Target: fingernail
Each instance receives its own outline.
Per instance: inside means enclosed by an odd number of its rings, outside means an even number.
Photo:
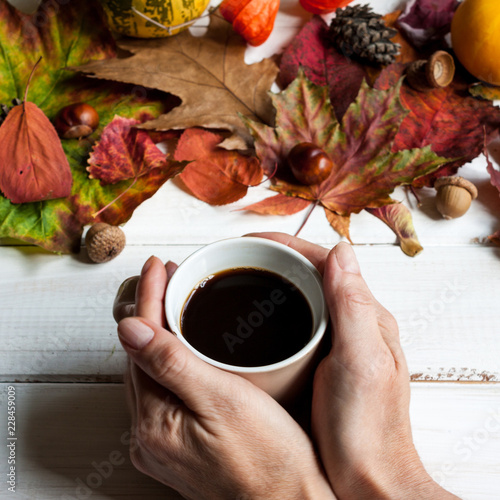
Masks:
[[[339,265],[344,271],[352,273],[360,274],[360,270],[359,265],[354,252],[350,244],[345,243],[341,243],[336,246],[335,253]]]
[[[134,350],[139,350],[145,347],[154,337],[154,332],[151,328],[141,321],[135,318],[126,318],[119,323],[118,328],[118,334],[122,342],[126,344]]]
[[[145,263],[141,271],[141,275],[145,275],[151,266],[155,258],[155,257],[153,254]]]

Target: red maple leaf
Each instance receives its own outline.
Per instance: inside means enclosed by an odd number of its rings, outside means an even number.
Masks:
[[[455,175],[459,167],[475,158],[483,151],[485,131],[488,143],[494,136],[500,125],[500,110],[487,101],[476,99],[469,95],[465,87],[458,76],[453,84],[445,88],[431,90],[427,92],[419,92],[406,85],[402,86],[400,95],[402,103],[410,111],[402,123],[393,145],[393,151],[430,146],[435,153],[441,156],[457,159],[430,175],[417,179],[412,183],[415,187],[432,186],[439,176]],[[404,73],[406,65],[396,63],[385,68],[375,83],[377,89],[389,89],[398,81]]]
[[[284,203],[283,199],[268,199],[247,208],[260,213],[294,213],[308,201],[310,205],[321,204],[326,211],[329,222],[341,235],[349,237],[349,216],[366,208],[377,209],[395,202],[389,197],[396,186],[411,183],[414,179],[427,174],[438,168],[449,160],[438,156],[428,147],[393,151],[392,146],[401,124],[407,113],[399,98],[401,82],[385,91],[374,90],[364,82],[356,99],[349,107],[343,118],[342,123],[338,123],[328,98],[328,88],[315,85],[300,71],[298,76],[286,90],[272,97],[277,112],[275,129],[246,119],[247,125],[255,140],[256,152],[267,171],[275,164],[279,165],[277,177],[273,178],[272,189],[284,196],[295,198],[297,203]],[[286,160],[289,152],[297,143],[310,142],[323,149],[329,156],[334,166],[329,177],[321,183],[313,186],[304,186],[290,180]],[[383,212],[384,221],[391,225],[400,238],[408,239],[408,231],[401,227],[409,228],[406,218],[401,216],[401,212],[394,209]],[[419,253],[412,249],[410,255]]]

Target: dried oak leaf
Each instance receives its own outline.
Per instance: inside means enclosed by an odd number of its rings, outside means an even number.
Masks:
[[[427,92],[417,92],[407,85],[402,85],[400,97],[403,104],[409,111],[402,123],[392,147],[393,151],[430,146],[437,155],[456,159],[440,169],[426,176],[419,178],[412,182],[414,187],[432,186],[438,177],[456,174],[458,168],[478,156],[484,150],[484,134],[486,133],[488,143],[496,134],[496,130],[500,127],[500,110],[487,101],[476,99],[470,96],[458,76],[450,86],[440,89],[434,89]],[[375,83],[375,88],[387,90],[397,83],[405,71],[406,65],[396,63],[385,68]]]
[[[78,251],[84,225],[101,221],[116,225],[126,222],[140,203],[152,196],[171,174],[169,166],[154,169],[140,178],[119,200],[94,219],[93,214],[114,200],[129,188],[130,180],[122,181],[112,185],[102,186],[99,180],[89,178],[86,168],[93,142],[116,114],[138,119],[146,113],[156,117],[164,110],[164,96],[158,96],[149,91],[122,84],[98,81],[82,77],[64,69],[67,65],[80,65],[96,59],[107,59],[116,55],[116,46],[101,14],[99,2],[91,0],[75,0],[60,8],[51,0],[44,0],[34,16],[23,14],[4,0],[0,0],[0,102],[7,103],[14,97],[20,97],[32,68],[39,56],[43,55],[43,73],[37,74],[36,82],[30,88],[30,97],[51,120],[62,107],[75,102],[86,102],[94,107],[98,112],[102,126],[86,140],[62,140],[62,147],[70,165],[73,181],[70,195],[64,198],[16,205],[0,194],[0,237],[16,238],[54,252]]]
[[[343,118],[342,123],[338,122],[329,101],[327,87],[319,87],[306,78],[302,70],[297,77],[282,93],[273,96],[273,103],[277,112],[275,129],[246,119],[245,121],[254,138],[257,155],[267,170],[276,163],[280,166],[271,188],[283,195],[296,198],[302,207],[306,199],[310,204],[319,203],[330,213],[328,219],[333,228],[345,236],[349,236],[348,219],[351,213],[357,213],[366,208],[376,209],[395,202],[389,196],[396,186],[411,183],[414,179],[427,174],[438,168],[449,160],[437,156],[430,147],[392,152],[392,143],[407,112],[399,99],[401,82],[385,91],[376,90],[363,83],[356,99],[349,107]],[[332,159],[334,166],[329,177],[320,184],[312,186],[302,186],[287,180],[286,158],[293,146],[301,142],[311,142],[323,149]],[[257,212],[262,208],[256,203],[249,208]],[[272,202],[264,200],[262,204],[266,207]],[[293,207],[288,207],[291,213]]]
[[[248,187],[258,184],[262,180],[263,173],[259,161],[254,157],[245,156],[235,151],[229,151],[219,147],[223,140],[223,136],[201,129],[194,128],[184,131],[179,140],[174,155],[174,159],[179,162],[189,162],[179,177],[194,195],[199,199],[213,205],[223,205],[237,201],[246,195]]]
[[[410,0],[407,4],[404,12],[398,20],[399,27],[413,44],[418,48],[423,47],[433,42],[440,41],[450,32],[451,21],[456,10],[461,3],[457,0]]]
[[[129,57],[93,62],[73,69],[95,77],[147,86],[171,93],[180,98],[182,103],[169,112],[146,124],[142,128],[162,130],[183,129],[197,126],[231,130],[233,137],[225,141],[225,146],[232,149],[245,148],[251,139],[238,116],[240,114],[254,120],[270,123],[273,117],[268,92],[276,77],[278,68],[270,58],[255,64],[245,65],[244,58],[246,44],[242,38],[234,33],[230,24],[217,13],[210,15],[210,25],[205,35],[196,37],[185,31],[173,37],[149,40],[137,39],[125,39],[118,42],[120,48],[133,54]]]

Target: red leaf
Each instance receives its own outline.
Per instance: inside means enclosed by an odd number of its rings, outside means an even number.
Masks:
[[[451,21],[456,10],[460,4],[458,0],[411,0],[407,4],[403,14],[399,19],[399,26],[408,38],[418,47],[422,47],[432,42],[441,40],[450,30]]]
[[[246,195],[248,187],[258,184],[262,178],[263,174],[259,161],[254,157],[247,157],[235,151],[229,151],[217,147],[223,140],[222,136],[205,130],[193,128],[185,131],[180,138],[174,156],[175,161],[191,161],[184,169],[180,177],[184,183],[197,198],[212,205],[224,205],[238,200]]]
[[[435,153],[443,157],[459,159],[434,172],[411,183],[416,187],[432,186],[436,178],[445,175],[454,175],[459,167],[475,158],[484,150],[484,127],[490,140],[500,125],[500,109],[493,106],[491,102],[476,99],[468,95],[456,78],[455,83],[443,89],[436,89],[426,92],[417,92],[407,85],[402,86],[400,96],[402,103],[409,111],[400,128],[392,147],[393,151],[430,146]],[[403,64],[393,64],[384,69],[375,84],[376,89],[389,89],[397,82],[406,69]]]
[[[302,67],[307,78],[318,86],[328,86],[330,99],[337,118],[341,120],[349,105],[355,100],[362,82],[366,75],[363,66],[349,59],[330,46],[326,40],[328,27],[321,17],[315,15],[302,29],[285,51],[280,64],[280,76],[283,86],[289,85],[297,76],[300,67]]]
[[[70,167],[61,145],[60,140],[52,124],[42,111],[34,103],[26,101],[11,110],[0,128],[0,188],[4,195],[13,203],[24,203],[66,197],[71,193],[72,177]]]
[[[486,158],[487,164],[487,170],[490,175],[491,179],[491,184],[495,187],[500,191],[500,171],[496,170],[493,165],[489,157],[488,151],[485,144],[484,153]],[[496,245],[500,245],[500,231],[499,231],[488,237],[491,242]]]
[[[103,185],[116,183],[120,181],[139,177],[148,173],[153,169],[163,167],[166,163],[166,155],[160,151],[146,131],[134,128],[141,121],[115,116],[111,122],[105,127],[99,141],[94,147],[89,159],[89,177],[101,180]]]
[[[311,204],[311,202],[298,197],[291,197],[281,194],[277,194],[277,195],[270,197],[246,207],[243,210],[251,211],[259,214],[268,215],[291,215],[301,211]]]

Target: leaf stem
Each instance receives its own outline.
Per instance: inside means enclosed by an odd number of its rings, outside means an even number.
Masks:
[[[134,186],[138,179],[137,175],[131,184],[119,195],[109,203],[98,211],[93,213],[91,217],[95,218],[108,208],[115,203],[123,196]]]
[[[33,67],[30,74],[26,85],[24,97],[24,102],[28,100],[27,99],[28,92],[32,77],[43,56],[40,56],[39,58]]]
[[[298,235],[304,227],[307,222],[309,219],[314,209],[315,209],[319,202],[319,200],[316,200],[312,205],[304,220],[299,228],[294,235],[296,238]]]
[[[409,187],[410,191],[413,195],[415,198],[417,202],[417,206],[419,207],[423,206],[422,205],[421,201],[413,185],[410,185]]]

